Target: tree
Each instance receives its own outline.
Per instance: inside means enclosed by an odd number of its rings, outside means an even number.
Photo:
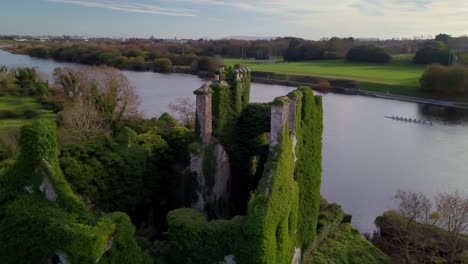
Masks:
[[[435,38],[435,40],[440,41],[446,44],[448,44],[448,43],[451,38],[451,36],[447,34],[439,33],[441,34],[438,34]]]
[[[178,121],[183,125],[191,129],[195,128],[195,116],[196,108],[195,103],[192,99],[188,98],[179,98],[173,103],[169,104],[169,107],[173,114],[177,116],[178,117]]]
[[[223,59],[219,56],[214,56],[216,57],[203,57],[198,60],[198,69],[201,71],[216,72],[220,67],[224,65]]]
[[[414,224],[418,222],[428,222],[431,214],[432,204],[429,198],[422,193],[410,192],[398,190],[394,198],[397,204],[397,207],[396,211],[402,216],[405,221],[403,228],[400,228],[399,233],[396,240],[404,257],[405,263],[412,263],[412,260],[416,251],[413,246],[418,238],[417,234],[414,230]]]
[[[107,67],[84,67],[86,68],[73,69],[67,68],[55,70],[56,82],[60,86],[70,95],[72,100],[83,97],[84,101],[91,102],[100,113],[107,123],[115,129],[122,120],[126,118],[132,118],[141,116],[139,109],[140,100],[134,89],[130,84],[127,78],[118,69]]]
[[[444,65],[450,65],[454,64],[456,56],[453,52],[444,42],[438,41],[428,41],[423,44],[423,47],[419,49],[416,53],[413,59],[414,64],[432,64],[436,63]]]
[[[440,65],[436,64],[427,67],[420,79],[421,90],[429,92],[439,92],[449,94],[463,93],[467,89],[468,85],[466,76],[468,75],[468,71],[464,67],[458,66],[453,66],[447,67]]]
[[[105,119],[103,115],[97,108],[95,104],[88,99],[79,97],[78,99],[69,106],[64,109],[62,116],[64,128],[75,130],[75,131],[79,131],[78,135],[83,139],[87,139],[97,135],[104,132],[108,131],[108,124]]]
[[[172,61],[168,58],[161,58],[154,60],[154,62],[152,64],[152,69],[157,72],[166,73],[172,72],[172,65],[173,67]]]
[[[453,193],[442,193],[437,195],[435,199],[436,203],[436,213],[439,225],[448,231],[450,235],[450,255],[448,261],[452,264],[463,251],[463,249],[459,248],[460,234],[465,233],[468,229],[468,197],[462,197],[458,191]]]
[[[379,228],[378,236],[374,236],[374,242],[383,250],[388,254],[401,259],[400,261],[406,263],[463,263],[463,254],[468,248],[468,240],[462,234],[468,231],[468,197],[460,195],[458,192],[438,194],[435,198],[435,204],[425,195],[420,193],[403,191],[399,190],[395,195],[396,207],[394,211],[386,212],[383,216],[379,216],[376,220],[376,224]]]

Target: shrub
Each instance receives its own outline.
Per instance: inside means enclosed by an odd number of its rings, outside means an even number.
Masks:
[[[317,88],[322,91],[326,91],[330,89],[331,87],[330,82],[326,80],[321,80],[323,81],[320,81]]]
[[[391,61],[391,56],[385,52],[383,48],[378,47],[374,46],[358,46],[351,48],[348,52],[346,58],[350,61],[366,62],[381,63],[387,63]]]

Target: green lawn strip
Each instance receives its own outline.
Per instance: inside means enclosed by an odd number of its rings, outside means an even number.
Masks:
[[[468,106],[468,94],[464,95],[454,95],[432,94],[420,91],[419,80],[426,66],[412,64],[408,55],[399,55],[394,58],[394,61],[388,64],[375,64],[350,62],[343,60],[325,60],[285,63],[280,59],[272,60],[272,63],[250,59],[224,59],[225,64],[231,66],[237,64],[245,65],[254,71],[293,75],[320,77],[332,79],[346,79],[360,82],[358,90],[393,95],[414,97],[426,99],[446,101],[451,101],[455,102],[457,106]]]
[[[405,85],[418,86],[418,80],[426,67],[400,61],[396,61],[388,64],[375,64],[350,62],[343,60],[325,60],[298,62],[290,62],[274,61],[270,64],[263,61],[235,59],[225,59],[225,64],[232,66],[236,64],[244,65],[250,68],[254,71],[268,72],[284,74],[311,76],[317,77],[343,79],[397,85]]]
[[[305,263],[324,264],[359,264],[363,263],[370,264],[378,264],[391,263],[389,257],[364,238],[357,230],[353,228],[351,224],[341,224],[319,247],[312,258]]]
[[[39,115],[33,119],[29,119],[20,117],[6,118],[0,118],[0,131],[4,132],[11,129],[19,128],[24,125],[31,123],[32,120],[37,119],[55,119],[56,115],[53,111],[43,109],[38,99],[31,97],[23,97],[5,96],[0,98],[0,111],[9,111],[14,112],[18,115],[22,115],[25,110],[33,110],[37,111]]]

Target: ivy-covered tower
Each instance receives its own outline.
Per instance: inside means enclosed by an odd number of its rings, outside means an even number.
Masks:
[[[191,155],[191,171],[197,182],[192,209],[179,209],[168,214],[169,235],[168,243],[174,263],[301,263],[315,245],[320,203],[322,128],[322,100],[307,87],[301,88],[268,104],[249,104],[250,82],[250,70],[240,67],[221,69],[215,80],[195,91],[197,98],[197,133],[199,140]]]

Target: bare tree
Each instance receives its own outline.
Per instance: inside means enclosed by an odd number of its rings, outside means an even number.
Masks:
[[[467,249],[468,245],[466,239],[461,239],[461,234],[468,232],[468,197],[463,197],[458,192],[438,194],[435,198],[433,203],[425,194],[398,190],[394,198],[396,205],[395,211],[386,213],[377,223],[380,228],[380,236],[374,240],[381,245],[384,250],[388,250],[389,254],[394,254],[401,259],[401,262],[408,263],[442,263],[464,263],[462,254]],[[446,230],[447,232],[438,231],[433,227],[439,227]]]
[[[196,106],[194,101],[192,99],[188,98],[179,98],[173,103],[169,104],[169,107],[172,113],[177,116],[178,121],[185,126],[192,129],[195,125]]]
[[[73,104],[67,107],[66,107],[62,114],[63,123],[65,128],[71,129],[77,131],[82,139],[86,139],[108,130],[108,125],[103,115],[90,100],[83,98],[77,98]]]
[[[405,263],[413,263],[415,259],[421,259],[421,256],[418,256],[418,247],[422,245],[426,244],[418,233],[414,226],[417,222],[428,222],[430,218],[432,206],[431,200],[428,197],[421,193],[411,192],[400,190],[395,193],[394,199],[397,204],[396,212],[400,215],[403,216],[401,226],[399,222],[396,227],[392,228],[394,234],[396,234],[393,243],[397,246],[398,250],[402,253]]]
[[[432,208],[432,204],[430,199],[425,195],[421,193],[411,192],[400,190],[398,190],[395,195],[394,199],[398,205],[397,208],[397,212],[402,216],[412,221],[423,223],[429,223]]]
[[[124,118],[142,117],[139,110],[140,100],[134,89],[130,84],[128,80],[119,70],[109,67],[85,67],[77,69],[63,68],[56,69],[54,74],[56,83],[64,90],[67,97],[73,101],[79,98],[85,99],[81,103],[93,104],[95,109],[102,114],[106,121],[112,124],[118,123]]]
[[[436,213],[439,221],[439,225],[444,228],[449,232],[450,236],[449,247],[450,245],[450,255],[449,262],[452,263],[464,250],[459,248],[460,235],[468,231],[468,197],[462,197],[457,190],[456,192],[452,193],[442,193],[436,196],[435,200],[436,202]]]

